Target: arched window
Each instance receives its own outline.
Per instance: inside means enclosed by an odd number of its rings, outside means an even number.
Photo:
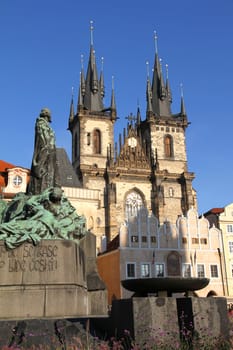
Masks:
[[[100,130],[96,129],[95,129],[93,133],[93,150],[95,154],[100,154],[101,152],[101,134]]]
[[[139,193],[135,192],[137,191],[131,191],[127,196],[125,202],[125,215],[127,220],[130,216],[137,216],[138,213],[140,209],[144,207],[143,202],[143,200]]]
[[[164,139],[164,143],[165,157],[172,157],[173,155],[173,140],[171,136],[170,135],[166,135]]]

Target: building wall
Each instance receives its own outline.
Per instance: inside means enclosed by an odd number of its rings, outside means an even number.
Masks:
[[[164,225],[159,225],[157,219],[152,215],[148,215],[144,209],[139,212],[137,217],[132,217],[129,221],[121,226],[120,235],[120,244],[118,249],[120,256],[120,280],[131,278],[158,277],[159,272],[158,267],[163,265],[161,277],[205,277],[210,279],[208,286],[196,292],[197,295],[203,297],[210,295],[216,295],[221,296],[226,295],[226,284],[224,266],[222,239],[221,231],[215,227],[209,228],[208,220],[204,218],[199,219],[196,209],[190,209],[186,217],[180,217],[175,225],[167,221]],[[110,265],[107,260],[108,253],[101,255],[102,263],[106,271],[111,269]],[[121,298],[126,298],[132,295],[132,292],[127,291],[119,284]],[[133,275],[128,275],[129,271],[127,269],[128,263],[134,271]],[[108,278],[109,272],[105,272],[104,281]],[[148,270],[148,276],[142,274]],[[190,274],[186,269],[190,267]],[[111,284],[106,280],[106,285]],[[116,294],[113,290],[111,294]]]
[[[227,294],[232,297],[233,297],[233,203],[231,203],[224,208],[224,212],[219,215],[218,220],[219,227],[222,231],[223,243],[225,259],[224,263],[225,263],[226,272]]]
[[[78,215],[83,215],[86,220],[86,228],[91,231],[96,235],[96,248],[98,254],[101,248],[102,237],[105,236],[105,214],[104,210],[100,191],[92,189],[92,190],[85,188],[79,188],[63,187],[64,193],[70,202],[76,210]]]
[[[105,283],[108,291],[108,304],[111,305],[112,301],[112,300],[121,298],[121,290],[120,279],[121,281],[120,272],[120,256],[119,251],[115,250],[104,255],[105,256],[99,255],[97,261],[97,266],[99,274],[102,279]]]

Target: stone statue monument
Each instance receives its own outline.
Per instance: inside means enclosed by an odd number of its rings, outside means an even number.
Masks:
[[[56,153],[55,136],[54,132],[50,126],[51,120],[51,111],[47,108],[43,108],[41,111],[39,116],[36,121],[35,128],[35,138],[34,151],[31,168],[31,179],[28,188],[28,193],[35,194],[39,194],[49,187],[54,187],[60,185],[60,181],[58,175],[56,157]]]
[[[68,239],[77,241],[85,235],[85,219],[77,214],[75,209],[65,197],[62,190],[59,185],[56,157],[55,134],[49,124],[51,121],[51,114],[49,108],[44,108],[37,119],[35,129],[35,140],[34,151],[31,170],[31,177],[28,188],[27,194],[21,193],[17,194],[9,204],[5,206],[4,202],[0,203],[0,240],[4,241],[7,248],[12,249],[26,242],[36,245],[42,239]]]
[[[56,158],[55,135],[49,124],[51,120],[51,115],[48,109],[44,108],[37,119],[35,130],[35,145],[31,170],[31,180],[29,184],[27,193],[19,193],[9,202],[0,201],[0,301],[1,319],[15,320],[46,319],[60,319],[78,317],[88,317],[107,314],[107,293],[106,288],[98,273],[96,263],[96,236],[85,229],[85,218],[78,214],[64,194],[58,180]]]

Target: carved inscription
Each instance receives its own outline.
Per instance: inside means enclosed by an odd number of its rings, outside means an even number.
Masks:
[[[25,244],[20,249],[16,249],[7,251],[4,246],[0,246],[0,268],[7,268],[9,272],[17,272],[22,271],[35,272],[43,272],[47,271],[51,272],[57,270],[58,266],[57,256],[58,252],[58,247],[54,244],[47,245],[33,246],[29,244]]]

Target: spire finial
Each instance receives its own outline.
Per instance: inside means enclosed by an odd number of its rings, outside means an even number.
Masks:
[[[90,24],[90,29],[91,41],[91,45],[93,45],[93,31],[94,29],[93,22],[91,19]]]
[[[158,38],[157,33],[158,32],[154,31],[154,37],[155,51],[157,55],[158,53]]]
[[[148,80],[149,78],[149,61],[146,61],[146,65],[147,75]]]
[[[71,90],[72,99],[74,96],[74,87],[72,85]]]
[[[104,64],[104,57],[102,55],[101,60],[101,69],[103,72]]]
[[[166,78],[168,81],[168,76],[169,78],[168,73],[168,64],[165,65],[166,69]]]
[[[162,75],[162,58],[159,59],[160,65],[160,69]]]
[[[183,84],[184,83],[180,83],[180,87],[181,97],[183,98],[184,97]]]
[[[83,70],[84,66],[84,56],[85,55],[81,54],[81,67]]]
[[[182,116],[186,116],[186,112],[184,100],[183,85],[184,84],[180,83],[181,97],[181,114]]]
[[[116,104],[115,99],[114,84],[114,76],[112,76],[112,92],[111,101],[111,105],[112,117],[115,118],[116,118]]]

